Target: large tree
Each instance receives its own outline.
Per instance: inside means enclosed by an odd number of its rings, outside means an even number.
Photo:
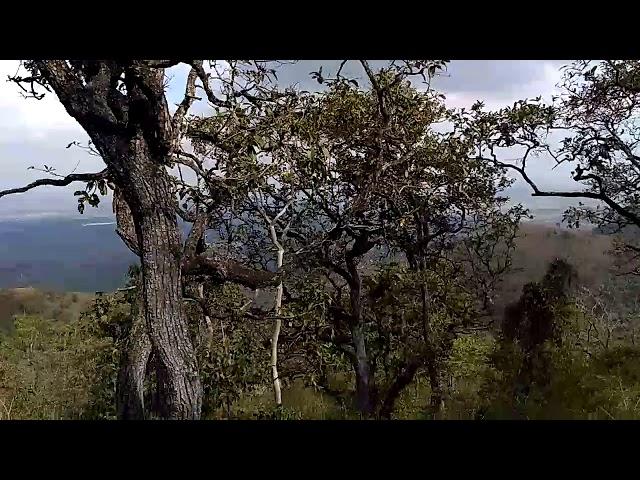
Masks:
[[[521,211],[500,212],[504,200],[495,196],[507,183],[501,169],[487,165],[471,156],[474,139],[456,131],[438,135],[433,125],[456,120],[444,107],[442,99],[427,87],[430,77],[444,65],[437,61],[397,61],[374,73],[367,61],[360,61],[366,84],[339,75],[326,79],[321,70],[313,74],[327,89],[317,94],[299,93],[299,100],[287,106],[289,114],[279,116],[280,123],[254,124],[253,132],[258,138],[255,159],[242,167],[251,171],[262,167],[266,175],[257,195],[248,196],[245,215],[266,219],[268,229],[262,228],[263,238],[269,235],[281,252],[285,244],[292,260],[285,282],[289,294],[285,300],[288,310],[300,312],[305,304],[316,307],[319,302],[296,294],[316,273],[325,279],[315,284],[325,292],[326,309],[312,313],[316,346],[326,341],[346,356],[353,369],[358,408],[366,415],[389,415],[396,398],[421,368],[428,366],[435,390],[439,391],[442,356],[454,332],[469,316],[469,276],[473,274],[487,287],[492,286],[488,275],[500,275],[508,265],[503,261],[498,268],[487,253],[509,253],[512,246],[490,249],[508,236],[511,241]],[[388,253],[400,253],[410,266],[410,273],[401,275],[418,288],[405,288],[402,297],[408,308],[387,309],[397,290],[384,285],[386,276],[373,265]],[[469,239],[467,253],[471,252],[472,268],[467,270],[460,239]],[[213,129],[217,118],[200,121],[200,128]],[[409,81],[415,78],[427,81],[423,89],[416,89]],[[383,366],[387,373],[383,382],[376,381],[376,372]],[[205,141],[207,135],[198,132],[197,137]],[[490,228],[500,223],[502,230]],[[448,297],[452,303],[440,305]],[[429,296],[428,284],[435,290]],[[431,322],[431,316],[444,320]],[[420,290],[419,301],[413,297]],[[396,349],[392,359],[389,349]]]
[[[149,335],[149,348],[140,348],[132,361],[140,364],[132,369],[134,391],[139,392],[141,367],[152,350],[155,357],[162,400],[162,415],[167,418],[196,419],[200,417],[202,402],[202,389],[193,345],[183,304],[183,277],[187,274],[212,275],[217,278],[227,278],[237,273],[240,281],[250,284],[255,283],[248,273],[235,265],[206,255],[197,246],[201,241],[210,214],[216,209],[215,200],[203,206],[194,190],[182,210],[176,198],[177,184],[169,169],[181,161],[192,165],[183,149],[183,139],[188,121],[188,112],[196,98],[196,88],[202,89],[211,105],[218,109],[233,110],[240,101],[258,103],[267,97],[267,89],[262,88],[269,72],[258,62],[231,64],[231,72],[219,75],[214,62],[208,72],[202,60],[146,60],[112,61],[35,60],[23,64],[28,73],[11,78],[28,94],[39,99],[44,91],[53,92],[67,111],[81,126],[90,138],[92,146],[104,161],[107,168],[100,172],[44,178],[23,187],[0,192],[0,196],[24,192],[41,185],[68,185],[73,182],[90,182],[85,193],[79,192],[81,202],[97,203],[96,187],[104,193],[105,180],[115,188],[114,205],[119,222],[118,232],[128,246],[140,257],[142,274],[142,300],[146,327],[140,331]],[[172,115],[167,102],[165,69],[183,63],[190,66],[183,98]],[[178,226],[178,214],[195,225],[184,246]],[[139,406],[122,409],[141,416],[141,397],[134,393],[124,398],[135,399]],[[212,75],[220,83],[218,96],[211,87]],[[204,171],[203,180],[213,181],[211,171]]]

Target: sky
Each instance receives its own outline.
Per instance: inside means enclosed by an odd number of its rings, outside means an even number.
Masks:
[[[39,178],[44,174],[27,168],[31,166],[41,167],[46,165],[55,167],[60,174],[97,171],[104,167],[100,158],[94,157],[77,148],[65,148],[73,141],[87,142],[88,138],[80,126],[69,116],[53,94],[47,94],[43,100],[25,99],[16,85],[4,79],[16,73],[19,61],[0,61],[0,189],[18,187]],[[540,96],[549,102],[561,77],[560,67],[568,62],[536,60],[518,61],[496,60],[455,60],[450,62],[446,74],[435,79],[432,86],[446,94],[446,104],[452,107],[469,107],[477,100],[483,100],[488,110],[509,105],[519,99]],[[72,194],[76,187],[40,187],[25,194],[8,196],[0,199],[0,218],[34,214],[77,214],[76,202]],[[313,89],[318,84],[308,75],[322,64],[324,72],[335,72],[340,61],[305,60],[294,65],[288,65],[279,71],[279,80],[284,83],[298,83],[303,89]],[[543,162],[532,166],[531,175],[541,188],[576,188],[569,176],[569,169],[551,172],[552,162]],[[167,98],[171,108],[181,100],[188,66],[181,65],[167,71],[170,80]],[[365,76],[356,62],[348,62],[345,72],[358,77]],[[112,211],[109,201],[98,210],[87,208],[86,215],[108,214]],[[208,105],[201,102],[192,109],[192,113],[205,113]]]

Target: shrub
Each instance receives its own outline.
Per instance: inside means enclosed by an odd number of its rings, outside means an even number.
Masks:
[[[110,351],[110,341],[90,335],[79,322],[65,325],[38,317],[26,315],[18,317],[15,322],[15,329],[12,335],[3,336],[0,342],[0,398],[2,411],[0,418],[25,419],[76,419],[93,417],[94,408],[93,387],[100,382],[105,354]]]

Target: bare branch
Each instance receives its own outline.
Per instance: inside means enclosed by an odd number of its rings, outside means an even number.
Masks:
[[[204,69],[202,60],[193,60],[188,63],[192,66],[192,68],[196,73],[198,78],[201,80],[202,86],[205,92],[210,103],[216,106],[223,107],[230,107],[231,103],[227,101],[222,100],[215,96],[213,92],[209,83],[209,76]]]
[[[100,172],[94,173],[89,173],[71,174],[61,178],[56,178],[40,179],[22,187],[0,191],[0,198],[7,195],[19,193],[24,193],[34,188],[41,186],[66,186],[74,182],[85,182],[106,179],[108,176],[108,170],[105,169]]]
[[[379,110],[385,124],[389,122],[389,115],[386,108],[385,101],[385,92],[378,82],[374,73],[366,60],[360,60],[360,64],[361,63],[376,93],[378,100],[378,104]]]
[[[116,232],[130,250],[135,254],[139,256],[140,252],[135,224],[129,207],[120,189],[115,189],[113,197],[113,211],[116,217]]]

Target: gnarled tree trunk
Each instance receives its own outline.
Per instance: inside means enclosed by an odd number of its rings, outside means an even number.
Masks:
[[[130,173],[132,183],[123,190],[136,224],[142,269],[142,279],[147,326],[153,348],[162,372],[159,379],[162,384],[168,419],[199,419],[201,411],[203,391],[199,376],[195,351],[188,329],[188,324],[182,300],[182,242],[175,211],[175,200],[172,193],[168,174],[162,162],[154,162],[138,148],[136,164]]]

